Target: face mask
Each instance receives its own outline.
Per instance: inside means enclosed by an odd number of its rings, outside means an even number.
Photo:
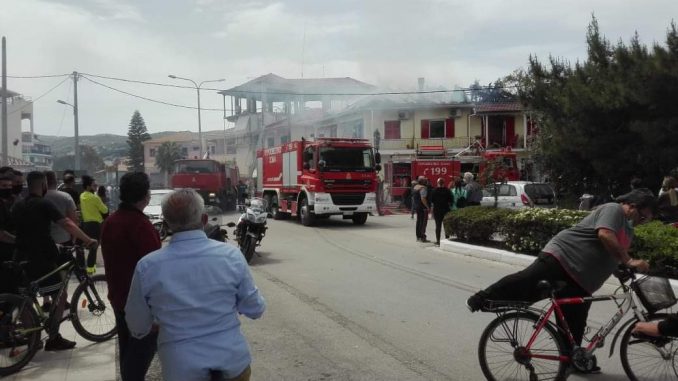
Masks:
[[[6,188],[8,189],[0,189],[0,198],[3,199],[7,199],[11,197],[12,195],[12,189],[10,188]]]
[[[14,185],[12,188],[12,193],[16,195],[20,194],[21,193],[23,189],[23,185]]]

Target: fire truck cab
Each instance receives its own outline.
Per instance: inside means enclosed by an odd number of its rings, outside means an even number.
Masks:
[[[368,140],[361,139],[321,138],[312,141],[308,140],[294,141],[272,148],[259,150],[257,154],[257,184],[258,194],[268,201],[270,212],[275,219],[290,217],[298,217],[305,226],[314,225],[316,219],[326,218],[333,215],[340,215],[345,219],[352,219],[355,224],[360,225],[365,223],[369,214],[377,211],[376,203],[377,173],[381,168],[379,164],[379,155],[375,153]]]

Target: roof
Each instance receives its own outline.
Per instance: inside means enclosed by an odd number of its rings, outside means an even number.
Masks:
[[[12,97],[19,96],[22,95],[9,89],[7,89],[6,94],[7,97]]]
[[[474,107],[475,114],[486,113],[519,112],[527,110],[520,102],[498,102],[496,103],[486,103],[476,104]]]
[[[265,93],[269,101],[286,98],[296,94],[309,96],[325,94],[334,94],[338,95],[347,94],[352,95],[365,93],[375,90],[374,86],[349,77],[337,78],[329,78],[287,79],[270,73],[266,75],[261,76],[243,84],[227,90],[219,91],[218,94],[237,96],[241,96],[252,95],[258,99],[262,97],[261,93]]]
[[[176,142],[182,142],[195,140],[193,133],[188,131],[180,132],[174,134],[168,135],[161,137],[149,140],[144,141],[143,144],[150,143]]]

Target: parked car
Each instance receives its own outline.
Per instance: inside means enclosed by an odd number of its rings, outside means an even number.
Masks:
[[[504,183],[496,183],[497,196],[497,207],[503,208],[518,209],[529,207],[556,207],[556,196],[554,191],[550,184],[524,181],[511,181]],[[495,202],[494,191],[494,186],[487,186],[483,191],[483,198],[480,205],[489,206],[493,206]]]
[[[172,192],[172,189],[158,189],[150,191],[151,195],[151,198],[148,206],[144,209],[144,213],[150,218],[154,220],[156,219],[160,219],[162,214],[161,205],[161,201],[164,196]]]

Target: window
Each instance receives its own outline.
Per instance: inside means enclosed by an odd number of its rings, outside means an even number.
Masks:
[[[290,140],[290,139],[289,135],[284,135],[286,136],[281,136],[281,144],[285,144],[289,142]]]
[[[188,155],[188,148],[186,147],[181,147],[181,153],[182,157],[186,158]]]
[[[421,120],[421,139],[434,139],[453,138],[455,135],[455,118],[449,118],[444,120]]]
[[[150,157],[155,157],[156,155],[156,150],[155,148],[151,148],[150,150],[149,148],[149,153]]]
[[[274,147],[275,143],[275,141],[274,137],[271,137],[267,138],[267,148],[271,148]]]
[[[215,146],[210,146],[210,152],[211,154],[215,154],[216,148]]]
[[[385,121],[384,124],[384,139],[400,139],[401,137],[401,130],[400,121]]]
[[[226,154],[236,154],[236,140],[234,139],[230,139],[226,140]]]
[[[431,120],[430,123],[430,137],[431,139],[440,138],[445,138],[445,124],[443,120]]]

